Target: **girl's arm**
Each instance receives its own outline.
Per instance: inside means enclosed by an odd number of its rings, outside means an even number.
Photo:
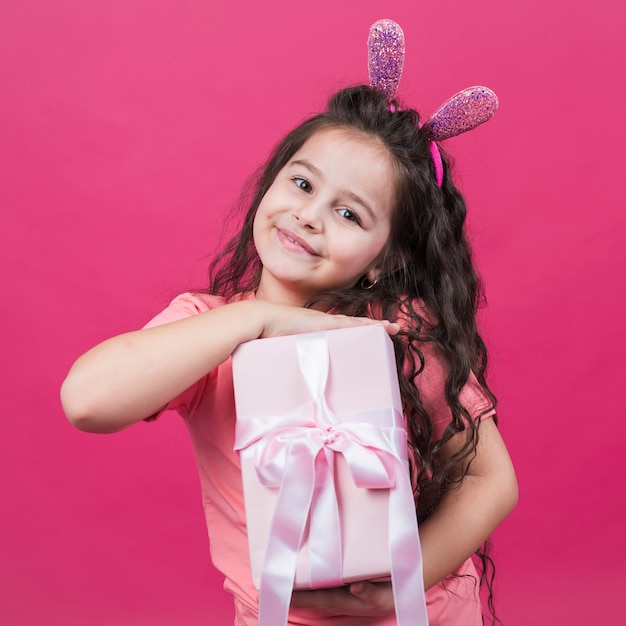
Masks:
[[[257,338],[344,327],[372,323],[369,319],[330,315],[312,310],[260,301],[241,301],[223,306],[170,324],[123,334],[101,343],[80,357],[72,367],[62,386],[61,397],[64,410],[69,420],[79,429],[91,432],[106,433],[115,432],[155,414],[171,400],[227,359],[240,343]],[[396,332],[398,326],[386,323],[389,332]]]
[[[430,588],[455,570],[478,549],[516,505],[518,492],[514,469],[504,443],[492,419],[485,419],[479,426],[480,435],[475,457],[470,466],[469,471],[460,484],[446,493],[434,512],[420,527],[420,540],[422,552],[425,589]],[[314,608],[329,614],[368,615],[383,615],[394,611],[393,597],[390,584],[354,583],[348,587],[329,590],[301,591],[293,593],[292,606],[303,608]],[[461,432],[454,437],[446,444],[443,454],[451,455],[462,446],[467,433]]]
[[[517,504],[518,488],[514,469],[507,450],[493,419],[485,419],[480,424],[477,450],[468,472],[460,484],[447,492],[435,510],[420,527],[420,539],[424,564],[425,587],[429,588],[453,571],[479,548]],[[453,437],[441,452],[448,457],[461,448],[466,435],[462,432]]]

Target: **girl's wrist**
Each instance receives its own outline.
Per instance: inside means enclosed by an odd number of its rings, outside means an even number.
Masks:
[[[264,331],[266,325],[263,313],[263,303],[253,300],[243,300],[228,304],[225,308],[232,317],[237,333],[237,345],[244,342],[260,338]]]

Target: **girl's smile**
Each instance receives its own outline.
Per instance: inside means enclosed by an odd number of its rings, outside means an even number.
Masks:
[[[393,186],[394,174],[389,155],[378,140],[339,128],[329,128],[313,135],[279,173],[260,203],[254,222],[254,242],[263,266],[257,294],[257,298],[301,305],[323,290],[352,287],[365,275],[373,282],[378,276],[378,265],[389,236],[394,190]]]
[[[282,244],[289,250],[290,250],[297,254],[302,254],[315,256],[319,256],[315,250],[303,239],[291,231],[279,228],[277,228],[277,235]]]

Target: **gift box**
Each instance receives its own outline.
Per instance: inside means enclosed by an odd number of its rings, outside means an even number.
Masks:
[[[358,580],[392,579],[399,624],[426,624],[417,524],[408,470],[406,438],[392,341],[382,326],[361,326],[352,328],[256,340],[239,345],[232,358],[237,418],[235,449],[240,453],[251,566],[254,584],[260,591],[260,624],[284,624],[293,588],[333,587]],[[409,616],[402,623],[398,610]]]

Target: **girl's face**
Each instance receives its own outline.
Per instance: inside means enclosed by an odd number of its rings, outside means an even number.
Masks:
[[[325,129],[313,135],[278,174],[259,205],[253,227],[254,242],[263,267],[257,294],[258,298],[300,306],[323,290],[351,287],[365,275],[372,283],[378,276],[381,256],[389,237],[394,196],[394,174],[389,154],[379,140],[342,129]]]

